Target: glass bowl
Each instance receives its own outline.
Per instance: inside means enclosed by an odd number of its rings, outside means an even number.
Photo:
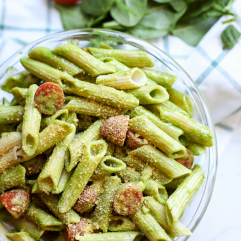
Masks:
[[[210,115],[208,108],[196,85],[187,73],[174,60],[161,50],[145,41],[130,35],[115,31],[96,29],[82,29],[80,30],[66,31],[47,36],[28,45],[10,57],[0,68],[0,85],[9,76],[17,72],[24,70],[19,60],[23,57],[28,55],[29,51],[38,46],[44,46],[52,49],[63,43],[69,43],[74,40],[81,47],[91,46],[93,41],[98,42],[103,41],[122,49],[138,49],[143,50],[148,53],[155,64],[154,69],[169,73],[178,76],[178,80],[174,85],[175,88],[184,93],[188,94],[193,102],[194,108],[194,119],[210,128],[214,135],[214,146],[208,149],[204,155],[195,158],[195,163],[198,163],[203,169],[205,173],[205,178],[204,182],[186,209],[181,219],[182,223],[193,232],[201,220],[207,208],[211,197],[215,182],[217,163],[217,147],[214,127]],[[11,100],[11,95],[0,90],[0,102],[4,96],[9,100]],[[175,240],[182,241],[187,240],[189,237],[180,237]]]

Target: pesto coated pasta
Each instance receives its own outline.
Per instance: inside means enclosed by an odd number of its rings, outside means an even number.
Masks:
[[[47,230],[46,240],[66,240],[64,232],[68,241],[84,240],[93,241],[101,240],[140,241],[145,234],[145,240],[155,241],[162,240],[170,241],[179,236],[188,236],[192,234],[180,221],[181,215],[201,185],[205,177],[203,170],[194,160],[194,156],[205,152],[205,148],[213,145],[213,135],[208,128],[191,119],[193,115],[193,107],[189,96],[176,90],[171,86],[179,79],[175,76],[152,69],[154,63],[148,54],[140,50],[131,50],[111,49],[104,45],[100,48],[81,48],[71,43],[60,45],[54,50],[44,47],[36,47],[29,52],[28,57],[21,58],[21,64],[27,70],[6,78],[1,88],[14,96],[12,103],[4,99],[0,110],[0,240],[39,240]],[[9,232],[4,224],[11,224],[16,229],[14,233]]]

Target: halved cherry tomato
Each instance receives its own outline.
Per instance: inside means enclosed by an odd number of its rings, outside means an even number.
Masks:
[[[64,94],[62,88],[58,85],[54,83],[50,82],[47,82],[40,86],[37,90],[34,97],[34,103],[37,109],[42,113],[46,115],[53,115],[54,113],[62,108],[64,103]]]
[[[20,189],[14,189],[16,190],[11,190],[4,193],[0,196],[0,199],[3,205],[11,215],[15,218],[19,218],[27,209],[30,203],[30,194],[28,191]]]

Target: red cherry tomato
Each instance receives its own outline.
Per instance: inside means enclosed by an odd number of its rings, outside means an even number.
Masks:
[[[54,83],[48,82],[40,86],[36,91],[34,99],[36,108],[42,113],[46,115],[53,115],[54,113],[62,108],[64,103],[64,94],[62,89],[61,88],[61,87]]]
[[[62,4],[75,4],[82,1],[78,0],[53,0],[56,2]]]
[[[30,193],[27,191],[20,189],[14,189],[16,190],[11,190],[4,193],[0,196],[0,199],[2,203],[9,213],[15,218],[19,218],[27,209],[30,203]]]

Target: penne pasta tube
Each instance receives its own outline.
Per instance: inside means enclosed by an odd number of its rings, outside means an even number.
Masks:
[[[177,111],[188,117],[189,117],[189,114],[185,111],[179,107],[169,100],[165,101],[167,102],[161,103],[161,104],[175,111]]]
[[[139,106],[137,107],[131,111],[131,117],[141,116],[144,115],[158,127],[163,131],[167,133],[168,135],[174,139],[174,140],[179,141],[180,135],[181,137],[184,133],[183,130],[180,129],[176,127],[169,123],[166,123],[160,120],[160,118],[148,110],[141,106]]]
[[[138,231],[139,229],[135,224],[135,223],[131,221],[128,217],[118,216],[111,216],[108,228],[109,231],[115,232],[132,231]]]
[[[116,174],[120,179],[121,177],[121,181],[125,183],[128,182],[139,182],[140,180],[140,173],[129,168],[125,168],[127,169],[124,169],[116,173]]]
[[[72,174],[72,172],[67,172],[66,168],[64,167],[62,171],[61,176],[59,180],[59,182],[57,188],[53,191],[51,192],[54,194],[58,194],[62,193],[65,189]],[[65,159],[66,157],[67,156],[69,155],[65,155]]]
[[[160,116],[161,120],[168,122],[174,125],[183,130],[186,135],[185,135],[188,139],[193,141],[198,144],[209,147],[213,145],[213,137],[212,133],[209,128],[200,124],[179,112],[174,111],[165,106],[161,105],[154,105],[150,107],[154,112]]]
[[[23,88],[27,88],[31,85],[34,84],[38,84],[40,83],[40,79],[39,79],[28,72],[26,71],[22,71],[22,72],[15,74],[7,78],[1,86],[2,90],[6,91],[7,92],[12,93],[12,89],[16,87]]]
[[[8,135],[7,136],[0,139],[0,156],[2,156],[9,152],[11,150],[16,146],[20,146],[22,141],[22,137],[21,133],[17,132],[13,132]]]
[[[130,68],[118,61],[114,58],[105,58],[101,59],[106,63],[106,65],[112,66],[116,71],[129,71],[130,69]]]
[[[114,196],[118,188],[121,184],[121,179],[115,176],[110,176],[112,177],[108,177],[103,186],[105,188],[104,191],[99,198],[97,207],[96,207],[92,217],[92,222],[94,230],[95,229],[100,229],[105,233],[107,232],[109,224],[110,217],[111,215]]]
[[[114,73],[116,71],[114,69],[106,65],[105,64],[88,53],[87,53],[80,48],[74,45],[70,44],[64,44],[57,47],[57,48],[52,51],[52,53],[63,56],[64,57],[81,68],[83,69],[92,76],[94,77],[99,75],[104,74]]]
[[[0,173],[7,169],[8,169],[22,162],[27,161],[46,151],[47,150],[52,147],[67,136],[71,131],[71,127],[72,126],[67,123],[57,120],[54,121],[54,122],[42,131],[39,135],[39,144],[37,149],[34,155],[30,156],[25,153],[23,149],[18,147],[13,147],[15,148],[10,155],[10,152],[7,157],[6,154],[0,161]]]
[[[0,124],[5,124],[18,123],[22,122],[24,113],[24,107],[20,106],[11,106],[7,107],[3,106],[4,107],[0,107]]]
[[[90,234],[86,234],[83,236],[77,235],[76,240],[83,241],[140,241],[142,237],[142,236],[141,232],[134,231],[131,231],[127,232],[114,232],[102,233]]]
[[[69,145],[70,157],[70,161],[66,163],[66,170],[69,172],[75,167],[80,159],[84,153],[84,149],[86,144],[92,141],[97,140],[101,137],[100,136],[99,130],[104,121],[100,120],[97,120],[99,121],[94,122],[85,132],[76,139]]]
[[[6,236],[10,233],[9,232],[2,222],[0,222],[0,240],[3,241],[9,241],[8,237]]]
[[[45,204],[55,215],[58,218],[65,224],[75,223],[79,223],[80,221],[80,216],[72,209],[71,209],[64,213],[60,212],[58,204],[59,202],[59,196],[57,195],[52,194],[48,194],[41,192],[43,193],[39,193],[38,195]]]
[[[59,220],[50,214],[41,209],[34,204],[32,202],[26,211],[23,215],[23,217],[36,224],[42,229],[44,230],[55,231],[59,231],[63,229],[64,227],[63,223]]]
[[[94,101],[89,99],[78,97],[73,97],[67,104],[64,108],[66,108],[68,111],[78,113],[76,114],[88,115],[97,117],[102,118],[107,118],[113,116],[120,115],[124,113],[124,111],[118,108],[111,106],[105,105],[100,102]]]
[[[158,84],[168,89],[176,82],[177,78],[177,76],[175,76],[165,73],[155,70],[151,69],[147,69],[143,68],[142,70],[146,75],[147,77],[153,81],[154,81]]]
[[[57,144],[47,162],[39,175],[37,180],[40,190],[47,193],[52,192],[57,190],[58,186],[64,166],[65,157],[67,150],[68,152],[68,147],[72,141],[74,137],[76,130],[75,126],[71,123],[71,132],[67,137]]]
[[[68,117],[66,120],[67,123],[72,124],[77,128],[79,123],[78,116],[77,118],[77,113],[73,112],[69,112]]]
[[[57,120],[55,120],[55,121],[44,129],[39,135],[39,144],[37,149],[34,155],[30,156],[26,154],[23,150],[21,150],[17,154],[22,157],[17,160],[20,162],[27,161],[40,154],[52,147],[60,141],[62,140],[73,131],[71,125],[65,122]]]
[[[114,157],[110,156],[105,156],[100,163],[96,169],[91,179],[98,179],[102,178],[107,175],[110,174],[118,172],[124,169],[126,169],[126,164],[122,161]]]
[[[165,206],[156,201],[153,197],[144,197],[144,203],[149,209],[151,214],[156,220],[165,230],[167,233],[174,237],[185,236],[191,236],[192,232],[189,230],[178,220],[171,226],[168,225],[165,214]]]
[[[184,181],[185,177],[181,177],[181,178],[174,179],[169,183],[165,185],[166,189],[175,189]]]
[[[10,103],[4,96],[2,102],[3,106],[10,106]]]
[[[93,141],[89,143],[87,143],[83,157],[81,161],[78,165],[70,179],[61,197],[58,205],[59,207],[60,212],[64,213],[71,209],[71,208],[75,203],[79,197],[81,193],[93,174],[96,168],[102,159],[105,155],[107,150],[107,145],[104,140],[100,140],[98,141]]]
[[[66,93],[73,94],[84,97],[92,99],[96,101],[103,102],[103,104],[111,105],[117,107],[121,109],[132,109],[137,106],[138,106],[139,102],[133,95],[115,89],[110,87],[97,85],[76,79],[69,75],[51,67],[51,66],[45,64],[38,61],[27,58],[22,58],[21,61],[22,65],[32,73],[36,74],[40,78],[47,82],[53,82],[61,86]]]
[[[61,109],[51,116],[42,118],[41,123],[41,128],[43,129],[47,127],[49,125],[53,123],[53,121],[57,119],[62,121],[66,121],[68,117],[69,113],[70,112],[66,109]]]
[[[1,217],[4,222],[14,227],[16,231],[27,232],[33,238],[36,240],[39,240],[42,235],[43,235],[45,231],[43,230],[35,224],[21,217],[17,219],[13,218],[6,210],[2,210],[4,211],[1,211]]]
[[[55,69],[48,65],[44,63],[32,59],[27,57],[24,57],[20,59],[20,61],[24,68],[30,72],[46,82],[53,82],[59,85],[63,88],[63,84],[61,80],[63,79],[66,74],[56,69]]]
[[[150,179],[145,182],[145,187],[144,191],[143,191],[146,195],[151,196],[156,199],[159,203],[164,204],[165,204],[168,198],[168,195],[166,189],[162,184],[151,179]]]
[[[190,176],[186,177],[184,181],[180,184],[174,192],[169,198],[165,205],[165,210],[167,222],[170,226],[174,223],[178,220],[179,220],[186,206],[191,200],[201,185],[205,177],[202,168],[198,165],[196,164],[192,170],[192,172]]]
[[[177,178],[192,174],[191,173],[191,171],[184,166],[177,162],[173,159],[169,158],[157,149],[152,146],[148,145],[143,146],[136,149],[131,152],[131,156],[137,157],[138,158],[148,163],[156,168],[161,172],[167,175],[171,178]]]
[[[170,237],[169,237],[165,231],[158,223],[154,217],[147,211],[147,213],[145,213],[142,211],[143,207],[148,210],[144,205],[134,214],[130,215],[131,220],[135,223],[138,227],[146,236],[150,241],[171,241]]]
[[[186,148],[178,142],[176,141],[163,131],[154,124],[145,116],[139,116],[133,118],[129,120],[129,125],[130,129],[139,134],[161,150],[162,151],[169,157],[172,158],[179,158],[187,156]]]
[[[182,93],[172,88],[171,87],[168,91],[170,97],[170,101],[177,105],[180,108],[186,112],[190,118],[194,116],[194,112],[192,104],[190,99],[188,95]]]
[[[21,232],[23,231],[19,232],[11,233],[7,234],[8,238],[9,238],[13,241],[35,241],[35,239],[33,239],[29,233],[25,232]]]
[[[168,100],[169,96],[168,93],[165,88],[152,82],[152,81],[148,79],[146,85],[141,87],[137,89],[130,90],[127,92],[133,95],[139,100],[140,104],[146,105],[153,104],[159,104],[164,102]]]
[[[28,92],[28,88],[24,88],[16,87],[12,89],[12,93],[16,101],[21,105],[25,105]]]
[[[29,52],[28,56],[33,59],[40,61],[49,65],[61,71],[66,72],[71,75],[76,75],[84,71],[82,69],[73,63],[53,53],[52,52],[49,48],[43,47],[36,47]]]
[[[96,82],[96,77],[92,77],[91,75],[86,72],[83,72],[79,74],[74,76],[74,78],[79,79],[79,80],[84,81],[95,84]]]
[[[123,158],[119,157],[124,163],[132,168],[134,168],[138,171],[142,171],[146,168],[146,164],[145,160],[143,161],[142,161],[134,156],[129,155],[129,156]],[[154,180],[159,182],[164,185],[172,181],[172,179],[158,170],[152,166],[147,166],[150,167],[151,167],[152,171],[152,176],[151,176]]]
[[[30,155],[28,156],[34,155],[38,147],[39,143],[39,134],[41,119],[41,114],[38,109],[34,106],[34,97],[35,93],[39,86],[35,85],[31,85],[29,88],[26,100],[25,110],[24,112],[22,130],[22,147],[26,154]]]
[[[96,84],[101,84],[103,85],[112,87],[116,89],[135,89],[145,85],[147,81],[147,79],[144,73],[138,68],[134,68],[128,71],[123,71],[112,74],[106,75],[102,75],[98,76],[96,80]]]
[[[139,102],[137,98],[130,94],[107,86],[99,85],[94,84],[82,81],[72,78],[67,77],[69,78],[64,80],[64,84],[65,82],[65,91],[68,93],[74,94],[79,96],[88,98],[96,101],[101,102],[104,104],[109,105],[120,108],[121,109],[132,109],[138,106]]]
[[[154,64],[147,54],[143,51],[139,50],[131,50],[111,49],[106,49],[90,47],[88,49],[93,56],[99,59],[105,57],[112,57],[116,59],[118,61],[124,64],[129,67],[152,67],[155,65]]]
[[[6,170],[14,166],[19,163],[18,162],[19,158],[21,159],[21,155],[17,154],[23,149],[21,149],[21,145],[17,146],[16,146],[6,154],[0,157],[0,173],[2,173]]]
[[[20,165],[17,165],[17,166],[7,171],[2,174],[0,174],[0,194],[1,194],[7,190],[12,188],[14,187],[23,186],[25,183],[25,175],[26,171],[24,167]]]
[[[149,79],[148,78],[145,85],[140,87],[140,88],[127,91],[127,92],[132,94],[133,95],[139,100],[140,104],[156,104],[164,102],[168,100],[169,96],[165,88],[156,84],[156,83]],[[117,72],[130,71],[131,69],[119,62],[115,59],[108,60],[108,58],[106,59],[107,63],[105,64],[111,65]]]
[[[205,153],[206,149],[205,146],[200,145],[196,143],[190,142],[192,143],[188,143],[187,146],[187,147],[191,152],[194,156],[199,156]]]

